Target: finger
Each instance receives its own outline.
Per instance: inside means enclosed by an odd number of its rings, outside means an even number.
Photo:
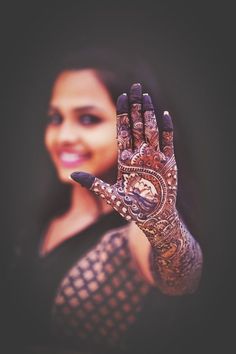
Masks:
[[[81,184],[81,186],[86,187],[84,188],[90,189],[92,186],[94,182],[96,177],[88,173],[82,172],[73,172],[70,176],[73,180]]]
[[[83,172],[73,172],[70,177],[75,181],[79,183],[84,187],[89,189],[102,198],[118,212],[122,216],[127,220],[131,220],[131,218],[128,214],[128,208],[124,205],[125,195],[124,191],[122,187],[118,185],[110,185],[106,183],[98,178],[90,174]]]
[[[174,153],[173,134],[173,126],[172,119],[168,111],[165,111],[163,114],[163,122],[162,127],[163,125],[162,138],[162,150],[165,155],[169,157],[170,157],[175,154]]]
[[[118,147],[121,154],[123,151],[132,147],[132,142],[130,125],[129,120],[129,113],[128,115],[129,109],[128,98],[126,93],[120,95],[117,100],[117,135]]]
[[[143,106],[144,126],[145,136],[146,142],[156,150],[159,151],[159,132],[155,115],[154,109],[151,98],[146,92],[144,95],[143,93]]]
[[[130,109],[130,113],[132,128],[133,148],[134,150],[138,149],[140,145],[144,142],[144,131],[142,115],[142,88],[141,84],[137,83],[136,83],[131,86],[130,93],[130,102],[131,106]]]

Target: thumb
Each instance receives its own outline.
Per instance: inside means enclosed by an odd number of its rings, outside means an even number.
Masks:
[[[88,173],[84,172],[73,172],[70,176],[73,180],[81,184],[81,186],[82,186],[88,189],[91,189],[96,178],[96,177]]]
[[[96,194],[102,198],[106,200],[107,204],[111,205],[111,206],[125,218],[129,221],[131,218],[127,213],[127,208],[124,207],[124,200],[125,196],[124,191],[115,185],[111,185],[90,174],[83,172],[74,172],[71,174],[71,178],[82,185],[84,187],[92,191]]]

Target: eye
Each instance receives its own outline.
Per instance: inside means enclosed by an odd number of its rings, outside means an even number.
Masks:
[[[60,114],[56,113],[54,114],[49,114],[48,117],[48,124],[56,125],[60,125],[61,124],[63,120]]]
[[[100,117],[90,114],[84,114],[79,117],[79,123],[86,126],[99,124],[102,120]]]

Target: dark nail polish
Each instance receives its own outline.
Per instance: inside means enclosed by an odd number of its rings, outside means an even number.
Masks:
[[[130,103],[140,103],[141,105],[142,101],[142,87],[140,83],[136,83],[132,85],[130,89]]]
[[[92,175],[84,172],[74,172],[70,175],[71,177],[71,178],[77,182],[79,182],[82,186],[87,188],[91,188],[92,185],[95,179],[96,178]]]
[[[117,100],[117,114],[124,114],[129,112],[128,98],[126,94],[123,94],[119,96]]]
[[[154,110],[154,109],[151,98],[148,94],[143,94],[143,111],[149,111]]]
[[[172,119],[168,111],[165,111],[163,115],[163,119],[162,126],[163,131],[173,131],[173,126]]]

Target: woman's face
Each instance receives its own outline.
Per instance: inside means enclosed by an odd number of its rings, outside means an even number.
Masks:
[[[57,78],[54,84],[50,101],[48,114],[49,120],[45,134],[45,144],[55,166],[59,177],[62,182],[73,183],[68,177],[74,171],[84,171],[100,177],[108,175],[113,170],[117,157],[116,132],[116,111],[115,106],[106,88],[103,84],[97,77],[95,71],[88,69],[74,71],[63,71]]]

